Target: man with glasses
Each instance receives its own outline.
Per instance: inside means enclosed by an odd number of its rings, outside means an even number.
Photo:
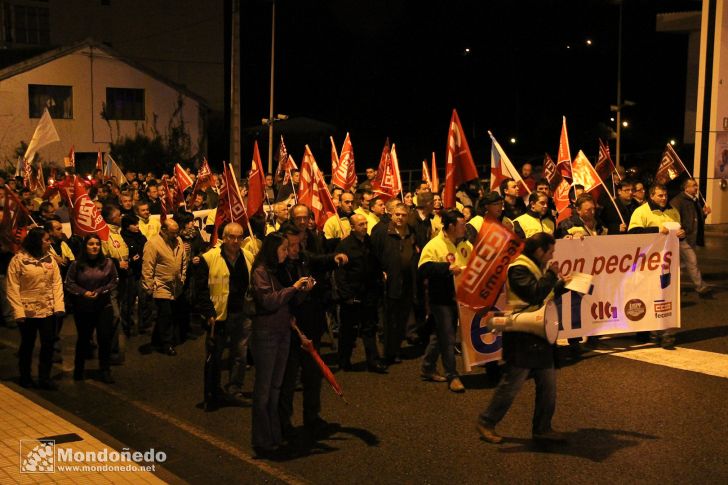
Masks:
[[[331,216],[325,223],[323,230],[324,237],[326,240],[326,246],[332,250],[337,246],[339,242],[350,234],[351,228],[349,219],[354,211],[353,205],[354,197],[351,192],[343,192],[340,196],[340,203],[337,212],[338,216]]]
[[[637,207],[637,203],[633,198],[635,183],[629,180],[624,180],[616,184],[616,195],[615,202],[617,207],[610,203],[606,205],[602,214],[602,220],[606,228],[609,235],[620,234],[625,234],[632,214]]]
[[[634,183],[634,188],[632,196],[635,202],[636,206],[640,206],[646,202],[646,193],[644,183],[638,181]]]

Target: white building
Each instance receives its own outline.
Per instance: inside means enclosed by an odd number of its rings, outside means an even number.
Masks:
[[[190,140],[190,157],[206,152],[205,122],[208,108],[203,99],[135,62],[125,58],[107,47],[89,39],[77,44],[52,50],[4,69],[0,70],[0,164],[15,160],[15,152],[21,141],[29,142],[44,108],[48,107],[61,140],[40,150],[41,157],[46,161],[54,161],[59,165],[73,144],[76,153],[109,151],[109,143],[141,133],[151,137],[158,135],[166,139],[170,125],[177,126],[182,122]]]

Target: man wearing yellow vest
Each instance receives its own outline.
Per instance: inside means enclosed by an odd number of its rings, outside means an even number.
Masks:
[[[149,241],[160,232],[161,224],[159,218],[150,218],[151,214],[149,204],[147,201],[140,201],[135,204],[136,214],[139,219],[139,227],[140,231],[147,239]]]
[[[102,209],[101,215],[109,228],[109,239],[102,242],[102,253],[113,261],[119,278],[119,286],[111,291],[111,299],[114,316],[111,358],[112,363],[119,364],[123,362],[125,358],[119,344],[119,322],[124,330],[131,328],[131,323],[121,321],[121,301],[125,300],[129,284],[136,284],[135,280],[129,281],[129,249],[120,232],[121,218],[121,211],[116,205],[107,204]]]
[[[503,333],[503,359],[506,363],[504,374],[487,409],[479,416],[477,428],[484,440],[496,444],[502,442],[503,437],[496,432],[495,427],[506,414],[522,386],[529,376],[533,376],[536,384],[536,396],[532,427],[532,435],[535,440],[552,441],[564,441],[564,435],[553,430],[551,423],[556,403],[556,381],[554,347],[545,339],[531,333],[508,331]],[[555,241],[552,235],[541,232],[526,240],[523,253],[509,266],[507,284],[507,302],[513,312],[531,312],[537,310],[552,296],[563,293],[565,283],[570,278],[560,279],[556,264],[549,264],[554,252]]]
[[[465,218],[459,211],[451,210],[440,213],[443,227],[441,232],[426,244],[422,251],[418,265],[418,273],[422,278],[427,280],[430,309],[434,323],[435,331],[426,350],[421,367],[421,377],[425,380],[436,382],[449,382],[449,389],[454,392],[464,392],[465,388],[460,379],[456,368],[455,351],[456,328],[458,321],[458,310],[455,294],[455,277],[459,276],[466,265],[473,247],[465,238]],[[445,376],[436,372],[437,361],[441,355]]]
[[[342,193],[340,197],[340,203],[337,209],[337,215],[331,215],[324,224],[323,233],[326,242],[327,249],[333,251],[340,241],[348,236],[351,232],[351,227],[349,219],[353,213],[353,207],[354,195],[348,191]]]
[[[198,309],[207,322],[209,328],[207,333],[206,346],[211,355],[205,360],[204,401],[205,410],[212,411],[225,401],[243,401],[241,388],[246,366],[247,345],[251,332],[251,321],[243,311],[244,298],[249,284],[249,268],[252,262],[241,247],[244,231],[241,225],[236,223],[229,223],[224,227],[221,245],[204,253],[195,271],[195,277]],[[229,375],[229,394],[221,388],[221,359],[228,340],[230,345],[232,362]]]
[[[548,210],[549,198],[545,193],[533,192],[529,196],[529,210],[524,214],[518,217],[513,220],[514,232],[524,240],[539,232],[545,232],[549,234],[554,234],[555,227],[553,222],[549,217]]]
[[[659,184],[655,184],[649,188],[649,199],[635,210],[630,219],[628,233],[655,233],[668,234],[669,230],[663,224],[673,222],[681,223],[680,213],[668,204],[668,196],[666,186]],[[657,341],[663,348],[672,349],[675,341],[674,331],[669,330],[651,332],[653,340]],[[678,239],[683,240],[687,235],[681,227],[676,234]],[[638,332],[637,338],[644,341],[647,337],[646,332]]]

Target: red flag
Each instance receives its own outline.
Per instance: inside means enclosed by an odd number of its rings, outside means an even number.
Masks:
[[[478,178],[477,171],[459,118],[455,109],[453,110],[448,135],[445,188],[442,198],[443,204],[445,208],[451,208],[455,207],[455,195],[458,186],[470,180]]]
[[[166,174],[162,176],[161,182],[161,186],[164,190],[164,194],[160,199],[161,206],[160,221],[163,222],[166,220],[168,212],[174,213],[179,206],[175,202],[176,197],[173,196],[173,191],[169,184],[169,178]]]
[[[386,201],[397,196],[402,190],[402,186],[397,154],[394,144],[390,149],[387,139],[382,155],[375,179],[372,182],[372,189],[375,195]]]
[[[437,170],[436,163],[435,152],[432,152],[431,167],[430,175],[432,183],[431,188],[432,193],[439,193],[440,184]]]
[[[544,156],[543,167],[543,176],[549,183],[553,192],[557,184],[561,178],[556,169],[556,165],[553,160],[547,152]]]
[[[248,179],[248,195],[247,200],[248,204],[247,208],[250,215],[255,215],[263,211],[265,196],[265,176],[257,142],[255,140],[254,145],[251,169]]]
[[[200,191],[200,192],[205,190],[211,185],[212,175],[208,162],[205,158],[199,168],[193,189],[193,193]]]
[[[307,144],[306,146],[304,156],[301,167],[300,180],[298,195],[298,203],[308,206],[313,213],[317,226],[322,230],[326,221],[332,216],[337,214],[332,198],[321,172]]]
[[[338,155],[334,140],[332,136],[330,136],[331,152],[332,175],[332,183],[339,164],[339,155]],[[348,137],[348,132],[347,135]]]
[[[356,184],[357,180],[355,168],[355,160],[353,148],[349,133],[347,133],[341,152],[341,156],[336,158],[337,162],[335,169],[333,166],[331,183],[347,191],[351,190]],[[332,144],[332,162],[335,155],[335,148]]]
[[[490,131],[488,131],[492,141],[491,156],[491,162],[490,191],[496,191],[500,192],[500,184],[503,180],[512,179],[518,183],[520,196],[523,197],[531,193],[527,186],[524,182],[520,174],[515,168],[499,144]]]
[[[103,172],[103,161],[102,154],[100,149],[99,147],[97,154],[96,166],[96,170],[99,170]]]
[[[278,166],[276,172],[276,180],[280,180],[281,175],[283,178],[282,184],[284,185],[290,182],[291,170],[297,170],[298,168],[293,159],[288,152],[282,135],[281,136],[278,154]]]
[[[599,139],[599,150],[597,162],[595,168],[601,179],[605,181],[611,176],[615,182],[619,182],[620,178],[611,159],[609,148],[609,146],[603,143],[601,139]]]
[[[489,218],[485,218],[476,239],[466,267],[458,279],[456,292],[458,302],[476,310],[489,309],[493,306],[506,280],[508,265],[517,258],[522,251],[524,244],[518,237],[499,223]]]
[[[73,211],[74,231],[77,235],[84,236],[91,234],[96,234],[104,241],[109,240],[109,228],[99,213],[93,201],[88,197],[84,183],[80,180],[78,176],[74,176],[74,196]]]
[[[21,249],[21,244],[27,233],[27,225],[30,220],[30,215],[27,209],[11,190],[4,190],[5,194],[3,210],[3,217],[0,223],[0,243],[5,251],[15,253]]]
[[[215,220],[214,230],[211,239],[211,244],[215,245],[217,241],[217,236],[218,230],[225,222],[234,222],[238,223],[245,228],[248,224],[247,212],[241,196],[239,188],[233,171],[231,166],[223,161],[223,172],[217,210]]]
[[[683,163],[671,145],[668,143],[664,152],[663,153],[655,178],[658,183],[665,184],[676,178],[682,173],[687,171]]]
[[[40,164],[39,162],[37,171],[33,173],[35,173],[35,178],[34,176],[36,189],[31,189],[34,190],[39,189],[43,191],[47,190],[46,189],[45,180],[42,164]]]
[[[572,163],[573,182],[584,186],[584,191],[592,195],[596,203],[599,199],[604,186],[604,185],[599,175],[583,152],[580,150]]]
[[[553,198],[556,210],[557,210],[558,214],[556,222],[557,224],[563,220],[567,219],[571,215],[569,195],[569,192],[571,188],[571,184],[564,178],[560,178],[560,182],[556,187],[553,193]]]
[[[66,166],[75,168],[75,153],[74,146],[72,145],[69,152],[68,158],[69,162]]]
[[[181,193],[182,193],[193,185],[192,179],[182,167],[179,163],[176,163],[174,167],[174,175],[176,183],[177,189]]]
[[[29,161],[25,160],[23,166],[23,183],[24,187],[30,188],[31,181],[32,175],[32,169],[31,165]]]
[[[422,165],[422,181],[427,183],[430,188],[431,191],[433,187],[432,182],[427,165],[425,160],[423,160]]]
[[[559,145],[556,165],[558,173],[570,183],[572,179],[571,158],[569,146],[565,115],[562,119],[562,128]]]

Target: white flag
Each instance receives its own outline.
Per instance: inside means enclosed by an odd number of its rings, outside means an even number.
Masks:
[[[108,152],[105,156],[106,162],[105,169],[103,175],[109,178],[115,177],[118,185],[122,184],[126,180],[124,173]]]
[[[32,138],[29,144],[23,159],[31,163],[37,151],[50,143],[60,141],[59,136],[52,121],[50,114],[46,108],[36,128]],[[20,171],[22,167],[18,167],[18,171]]]

